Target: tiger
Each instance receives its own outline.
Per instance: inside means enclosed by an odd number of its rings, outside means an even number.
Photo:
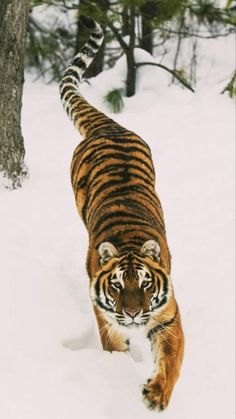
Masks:
[[[94,59],[102,44],[104,35],[101,26],[89,16],[80,15],[80,19],[89,32],[89,38],[65,70],[59,82],[60,96],[64,109],[82,136],[82,140],[74,151],[71,164],[71,181],[78,211],[88,231],[89,241],[86,264],[87,272],[90,280],[89,285],[91,299],[99,330],[102,346],[105,351],[129,351],[131,331],[141,329],[153,355],[154,371],[142,388],[143,399],[148,408],[161,411],[167,407],[175,384],[179,376],[184,350],[184,335],[182,330],[180,313],[175,297],[170,274],[171,270],[171,257],[167,242],[165,225],[162,207],[155,189],[155,172],[150,148],[144,140],[133,132],[123,127],[88,103],[80,92],[80,84],[84,73]]]

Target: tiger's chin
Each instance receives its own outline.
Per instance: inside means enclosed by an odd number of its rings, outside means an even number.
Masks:
[[[141,328],[146,326],[148,322],[147,321],[137,322],[134,321],[129,323],[125,323],[123,322],[117,321],[118,325],[128,329],[134,329]]]
[[[143,323],[134,323],[126,325],[125,326],[126,328],[131,329],[139,329],[146,326],[147,322]]]
[[[128,324],[117,322],[118,325],[125,328],[126,329],[139,329],[145,326],[146,326],[147,323],[146,322],[144,323],[130,323]]]

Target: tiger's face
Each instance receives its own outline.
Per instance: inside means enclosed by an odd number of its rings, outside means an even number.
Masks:
[[[150,240],[143,245],[140,252],[132,251],[119,255],[115,247],[110,243],[106,242],[101,245],[99,249],[102,268],[91,283],[91,296],[93,301],[105,314],[107,319],[115,322],[124,327],[136,327],[145,326],[148,322],[151,316],[161,310],[167,303],[172,292],[172,288],[169,276],[164,271],[160,266],[159,261],[159,255],[160,251],[159,246],[154,240]]]

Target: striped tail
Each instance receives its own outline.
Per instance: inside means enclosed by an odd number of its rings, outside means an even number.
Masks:
[[[90,31],[90,38],[81,49],[77,55],[73,59],[71,63],[66,69],[63,74],[59,85],[62,103],[69,117],[70,117],[74,124],[80,131],[83,136],[91,135],[91,127],[87,127],[83,123],[83,117],[87,116],[88,112],[93,111],[97,114],[104,115],[91,106],[82,96],[79,91],[79,85],[82,79],[84,73],[91,63],[96,55],[103,41],[104,36],[100,25],[91,18],[87,16],[81,15],[80,18],[82,22]]]

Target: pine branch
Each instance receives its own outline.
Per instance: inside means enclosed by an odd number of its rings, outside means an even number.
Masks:
[[[174,59],[174,72],[175,72],[177,68],[177,64],[180,51],[182,38],[181,32],[184,25],[185,18],[184,14],[183,16],[181,16],[179,23],[179,33],[177,39],[177,44],[176,51]],[[172,79],[172,83],[174,81],[174,77],[176,77],[173,75]]]
[[[42,5],[53,6],[64,8],[66,10],[78,10],[78,4],[75,3],[69,6],[66,1],[67,0],[62,0],[59,2],[51,0],[43,0],[42,2],[38,2],[40,3],[35,5],[32,7],[37,7]]]
[[[126,51],[130,48],[129,47],[124,40],[120,34],[118,29],[113,25],[112,20],[111,22],[107,16],[106,17],[105,22],[107,26],[108,26],[115,36],[121,47],[125,51]],[[109,9],[110,9],[110,5],[109,1],[105,0],[102,0],[101,2],[104,8]]]
[[[169,34],[180,35],[183,37],[193,37],[203,39],[214,39],[222,37],[226,37],[230,35],[231,34],[235,33],[235,29],[233,28],[229,28],[229,30],[227,32],[215,34],[208,35],[204,35],[199,33],[195,33],[187,31],[185,31],[181,32],[166,28],[162,28],[161,31]]]
[[[223,93],[228,92],[230,97],[232,98],[236,93],[236,85],[235,87],[236,79],[236,69],[232,76],[230,80],[225,87],[221,92],[221,94],[225,94]]]
[[[161,68],[165,70],[171,74],[182,84],[188,89],[194,93],[196,93],[195,92],[191,85],[185,80],[183,78],[179,76],[176,70],[172,70],[165,66],[161,64],[150,62],[142,62],[136,64],[136,68],[141,67],[139,66],[149,65],[156,66]]]

